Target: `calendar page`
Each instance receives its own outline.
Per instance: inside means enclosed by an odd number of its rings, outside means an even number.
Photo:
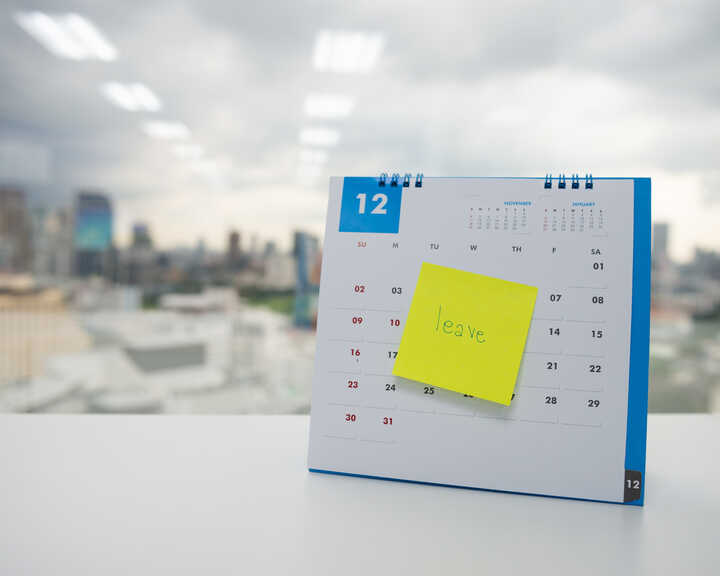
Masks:
[[[647,180],[647,210],[635,179],[562,180],[557,179],[409,178],[404,179],[331,178],[319,304],[316,363],[312,399],[309,468],[315,470],[477,488],[617,502],[642,502],[647,382],[646,322],[644,313],[649,304],[643,273],[646,267],[649,293],[649,184]],[[391,375],[420,268],[423,261],[537,287],[537,298],[511,405],[505,406]],[[637,369],[631,382],[631,343],[634,330],[640,333],[634,353],[645,370]]]

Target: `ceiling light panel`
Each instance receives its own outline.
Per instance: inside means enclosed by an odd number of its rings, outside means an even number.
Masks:
[[[360,73],[367,72],[374,68],[384,47],[384,37],[378,33],[353,32],[338,30],[321,30],[316,37],[313,58],[313,63],[316,70],[343,73]]]
[[[158,111],[163,107],[158,97],[146,86],[140,83],[136,83],[129,86],[130,90],[134,97],[139,109],[151,112]]]
[[[325,150],[321,150],[309,149],[305,148],[300,150],[300,161],[305,164],[315,165],[319,165],[327,163],[328,158],[328,154]]]
[[[28,34],[54,55],[58,57],[76,60],[81,60],[87,57],[87,51],[71,37],[67,33],[56,21],[45,14],[40,12],[16,13],[15,18],[18,25]]]
[[[316,118],[329,119],[346,117],[351,114],[354,107],[354,102],[352,98],[343,95],[322,93],[312,93],[307,95],[304,104],[304,111],[307,116]]]
[[[335,130],[326,128],[306,128],[301,130],[299,138],[301,143],[308,146],[329,147],[337,145],[340,138],[339,132]]]
[[[183,140],[189,138],[190,134],[188,127],[181,123],[175,122],[152,121],[144,123],[142,127],[144,132],[149,136],[157,139],[168,140]]]
[[[94,24],[87,19],[77,14],[51,15],[41,12],[22,12],[15,14],[15,20],[20,27],[54,55],[61,58],[76,60],[89,60],[112,61],[116,59],[118,54],[117,49],[111,44]]]
[[[85,18],[77,14],[68,14],[60,18],[61,23],[68,32],[85,48],[92,58],[107,62],[117,60],[117,50],[91,22]]]
[[[106,98],[112,103],[121,108],[130,111],[145,111],[154,112],[160,110],[162,106],[160,101],[154,93],[146,86],[140,83],[128,84],[124,84],[116,82],[109,82],[101,85],[101,91]]]

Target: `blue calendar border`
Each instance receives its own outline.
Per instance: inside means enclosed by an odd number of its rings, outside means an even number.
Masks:
[[[638,499],[627,503],[628,505],[643,506],[646,480],[645,475],[648,398],[649,351],[650,329],[651,253],[651,178],[634,178],[633,276],[630,355],[626,441],[625,469],[641,472],[641,493]]]
[[[651,249],[651,178],[598,177],[593,180],[633,180],[634,185],[633,236],[633,264],[630,355],[625,462],[625,469],[642,472],[641,493],[639,499],[626,503],[620,502],[521,492],[498,490],[476,487],[361,474],[313,468],[308,468],[309,472],[353,477],[492,492],[634,506],[644,506],[648,392],[650,323]],[[501,179],[524,180],[546,180],[540,177],[500,177]]]
[[[346,472],[337,471],[314,468],[308,468],[309,472],[331,475],[355,477],[376,480],[434,486],[468,490],[518,495],[567,500],[625,505],[632,504],[620,502],[556,495],[542,494],[538,493],[503,490],[443,483],[382,476],[378,476]]]

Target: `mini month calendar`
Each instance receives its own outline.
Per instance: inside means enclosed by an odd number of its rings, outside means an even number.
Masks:
[[[543,178],[435,178],[396,174],[392,176],[331,178],[319,302],[316,365],[313,385],[309,456],[309,470],[454,486],[642,505],[644,497],[650,302],[650,179],[638,178],[547,177]],[[511,401],[506,405],[392,375],[420,270],[426,263],[538,288]]]

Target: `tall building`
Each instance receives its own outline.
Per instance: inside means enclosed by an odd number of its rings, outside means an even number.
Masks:
[[[293,255],[296,261],[297,271],[294,318],[296,326],[314,326],[317,318],[317,307],[319,287],[319,265],[321,253],[319,239],[312,235],[305,232],[298,231],[294,232],[293,248]]]
[[[158,271],[156,264],[156,255],[153,245],[152,235],[149,226],[142,222],[137,222],[132,225],[131,236],[131,245],[124,253],[118,274],[118,281],[132,285],[151,286],[155,281]]]
[[[22,272],[30,270],[32,266],[32,224],[25,195],[22,190],[0,188],[0,270],[15,272]]]
[[[669,224],[664,222],[658,222],[653,224],[652,247],[652,264],[651,287],[653,298],[653,304],[657,307],[666,306],[679,278],[676,266],[672,261],[669,254],[668,249],[670,230]]]
[[[233,230],[228,236],[227,259],[230,265],[236,264],[240,260],[241,248],[241,238],[239,232]]]
[[[131,246],[136,249],[153,249],[153,242],[149,227],[146,223],[138,222],[132,225],[132,242]]]
[[[275,241],[270,240],[266,242],[263,254],[264,257],[267,258],[276,254],[277,252],[277,245]]]
[[[34,264],[35,273],[41,276],[55,276],[66,277],[71,275],[73,267],[73,228],[72,223],[73,219],[70,209],[65,207],[52,210],[45,215],[33,242]]]
[[[81,192],[76,197],[74,208],[74,235],[73,242],[75,257],[75,274],[81,276],[102,275],[104,271],[104,263],[107,253],[111,247],[113,236],[113,215],[112,206],[108,198],[104,195],[99,193]]]
[[[669,229],[669,224],[665,222],[656,222],[653,226],[653,244],[652,248],[653,258],[657,261],[665,261],[669,259],[668,251]]]

